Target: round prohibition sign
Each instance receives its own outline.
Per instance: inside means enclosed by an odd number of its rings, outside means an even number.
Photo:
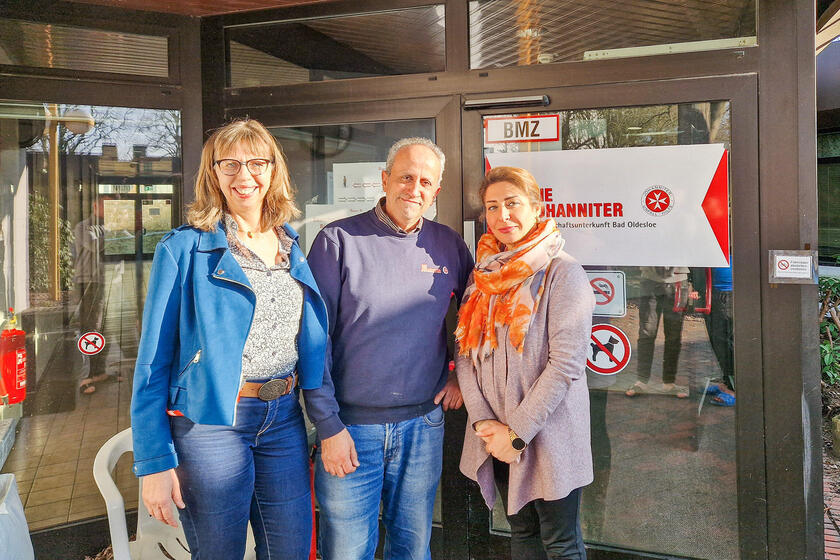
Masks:
[[[631,355],[631,349],[628,337],[622,330],[612,324],[597,324],[592,327],[589,346],[587,350],[587,367],[594,372],[601,375],[615,375],[624,369],[629,362]]]
[[[78,350],[85,355],[94,355],[100,352],[104,349],[105,339],[101,333],[94,331],[89,331],[80,336],[77,342]]]
[[[784,259],[782,259],[778,261],[777,266],[780,270],[787,270],[790,266],[790,262]]]
[[[590,279],[590,284],[592,287],[596,302],[596,305],[606,305],[613,301],[616,291],[614,286],[608,279],[600,277]]]

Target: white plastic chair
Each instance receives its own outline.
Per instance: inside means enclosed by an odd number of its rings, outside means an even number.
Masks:
[[[135,541],[129,541],[125,515],[125,503],[112,477],[113,471],[118,460],[124,453],[132,451],[131,427],[111,437],[99,450],[94,460],[93,471],[95,481],[106,503],[114,560],[145,560],[170,558],[176,560],[188,560],[191,556],[187,547],[187,542],[181,527],[174,528],[151,518],[141,499],[138,504],[138,517]],[[255,559],[253,535],[249,524],[245,560]],[[142,478],[139,488],[142,494]]]

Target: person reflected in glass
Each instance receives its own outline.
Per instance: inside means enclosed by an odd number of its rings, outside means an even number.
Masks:
[[[257,559],[306,559],[310,553],[312,521],[309,460],[303,416],[298,400],[298,387],[309,389],[321,386],[326,350],[326,308],[288,220],[298,215],[284,157],[273,137],[259,122],[247,119],[230,123],[214,132],[203,147],[194,200],[188,211],[188,223],[167,234],[156,247],[145,305],[131,407],[135,474],[142,477],[142,500],[152,517],[177,527],[172,505],[176,504],[193,559],[243,559],[248,521],[254,530]]]
[[[625,396],[632,397],[646,393],[670,395],[681,399],[689,397],[688,387],[675,384],[680,352],[684,314],[675,308],[675,287],[678,282],[686,283],[690,270],[686,267],[641,267],[640,296],[638,300],[639,318],[639,331],[637,349],[637,381],[625,391]],[[650,381],[655,344],[659,327],[660,318],[662,318],[664,330],[664,348],[662,378],[662,384],[652,385]]]
[[[74,236],[72,249],[73,261],[73,279],[78,300],[79,337],[91,331],[102,332],[105,290],[105,260],[104,199],[98,197],[93,201],[91,214],[74,226]],[[116,379],[116,376],[109,376],[106,371],[106,352],[102,350],[85,358],[88,362],[88,375],[79,383],[79,393],[84,394],[92,394],[97,390],[96,384]]]
[[[711,269],[712,285],[712,300],[709,314],[704,316],[706,326],[710,342],[721,370],[721,379],[712,381],[705,391],[713,405],[728,407],[735,406],[734,363],[732,291],[733,287],[732,266],[731,261],[729,267],[719,267]]]
[[[511,557],[518,559],[582,559],[586,557],[579,519],[581,488],[593,480],[588,394],[585,366],[595,300],[584,269],[563,248],[564,242],[553,219],[540,219],[542,207],[538,183],[527,170],[510,167],[497,167],[488,172],[479,189],[488,230],[480,239],[476,251],[477,263],[460,312],[456,336],[458,347],[456,369],[469,419],[459,468],[467,477],[478,482],[488,507],[492,508],[497,496],[495,480],[511,527]]]

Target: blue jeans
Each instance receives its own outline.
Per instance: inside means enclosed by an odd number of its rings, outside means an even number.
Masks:
[[[320,507],[319,541],[323,560],[373,560],[378,538],[380,501],[383,505],[382,518],[386,530],[384,560],[430,560],[430,542],[434,502],[442,467],[442,449],[444,430],[444,416],[441,408],[437,407],[426,415],[395,423],[346,426],[354,441],[360,465],[354,472],[340,479],[325,472],[319,452],[316,456],[315,487]]]
[[[255,398],[241,398],[237,406],[235,427],[196,424],[184,417],[172,417],[170,423],[179,465],[176,470],[186,508],[180,511],[180,519],[194,560],[230,560],[244,558],[248,521],[254,531],[257,559],[307,560],[310,551],[312,520],[308,450],[303,418],[295,392],[268,402]]]

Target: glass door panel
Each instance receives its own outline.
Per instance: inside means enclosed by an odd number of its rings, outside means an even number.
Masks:
[[[171,198],[159,199],[161,198],[145,198],[141,199],[142,241],[142,250],[144,255],[149,255],[154,253],[155,247],[160,240],[172,227],[172,202]]]
[[[392,144],[401,138],[419,136],[435,140],[435,119],[422,119],[370,122],[320,126],[276,127],[270,130],[281,145],[286,156],[292,181],[297,191],[296,201],[304,216],[292,224],[300,235],[301,247],[307,254],[314,238],[323,226],[335,220],[368,211],[383,195],[381,174],[385,167],[388,150]],[[426,217],[433,220],[436,215],[436,202],[428,211]]]
[[[595,480],[583,490],[581,518],[585,539],[591,543],[685,557],[720,560],[739,558],[735,414],[737,377],[733,363],[733,298],[729,220],[728,166],[731,134],[729,101],[484,115],[482,119],[484,168],[505,165],[524,167],[534,174],[542,189],[545,216],[553,217],[566,241],[565,249],[587,269],[597,302],[587,372],[590,391],[590,418]],[[509,534],[509,526],[499,500],[489,519],[491,534]],[[469,198],[479,185],[465,185]]]
[[[139,327],[151,256],[141,259],[138,251],[139,197],[148,196],[145,185],[168,185],[157,197],[179,196],[181,175],[180,142],[179,112],[123,107],[66,105],[34,101],[0,101],[0,182],[6,190],[0,202],[0,323],[10,319],[7,309],[14,308],[18,327],[25,332],[26,365],[26,392],[21,401],[0,406],[0,472],[15,474],[30,531],[38,531],[104,516],[106,511],[93,479],[91,466],[96,452],[108,438],[128,427],[132,377],[139,336]],[[127,455],[115,466],[114,477],[129,510],[136,508],[139,487]],[[89,354],[91,339],[82,335],[96,330],[104,340],[99,353]],[[166,218],[178,222],[180,216]]]
[[[383,121],[315,126],[276,127],[270,128],[286,156],[292,181],[296,190],[296,202],[303,216],[291,225],[299,232],[301,248],[307,253],[317,233],[326,225],[334,220],[369,211],[383,195],[381,173],[385,168],[388,150],[397,140],[408,137],[426,137],[435,141],[435,118]],[[441,489],[439,485],[435,502],[433,519],[436,524],[442,523]],[[436,219],[437,201],[424,216],[428,219]],[[313,429],[307,420],[308,429]]]
[[[135,201],[131,199],[105,199],[104,204],[103,229],[104,233],[105,255],[126,256],[133,256],[136,251],[135,218]]]

